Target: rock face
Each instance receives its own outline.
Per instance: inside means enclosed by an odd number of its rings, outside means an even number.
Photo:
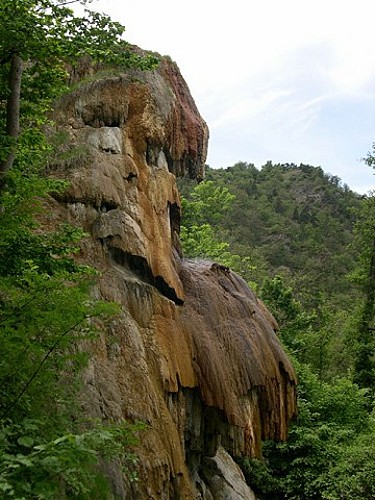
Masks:
[[[205,479],[212,497],[216,500],[256,500],[252,491],[246,483],[242,472],[239,466],[235,464],[229,454],[220,445],[214,457],[207,457],[203,460],[204,466],[203,470]]]
[[[84,83],[59,103],[56,113],[58,127],[68,133],[74,159],[68,164],[62,160],[53,166],[55,173],[69,179],[70,185],[65,194],[52,202],[52,217],[82,226],[90,235],[83,241],[80,259],[98,268],[102,274],[94,291],[95,297],[116,301],[122,306],[121,313],[103,328],[93,350],[90,363],[85,375],[84,408],[89,415],[100,418],[142,420],[148,424],[137,451],[140,458],[137,468],[139,481],[129,482],[115,463],[107,467],[114,494],[123,499],[252,499],[252,493],[230,456],[259,455],[261,438],[286,439],[288,422],[295,412],[295,378],[293,370],[277,339],[274,319],[242,279],[230,270],[209,262],[183,260],[179,243],[180,199],[175,180],[176,176],[188,174],[195,179],[202,179],[209,133],[175,64],[165,57],[156,71],[142,73],[137,71]]]

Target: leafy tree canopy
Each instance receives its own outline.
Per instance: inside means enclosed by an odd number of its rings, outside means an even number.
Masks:
[[[185,256],[192,258],[203,258],[210,259],[230,268],[242,275],[248,282],[256,286],[252,279],[255,268],[249,257],[241,256],[231,251],[230,245],[227,241],[226,231],[222,224],[226,213],[231,210],[235,196],[225,187],[216,185],[213,181],[204,181],[193,188],[189,198],[182,197],[182,207],[183,219],[181,227],[181,240]]]
[[[42,62],[52,68],[63,61],[71,63],[84,55],[89,55],[95,59],[118,64],[136,64],[141,63],[141,58],[128,50],[129,46],[122,36],[126,29],[119,23],[111,20],[108,16],[89,10],[85,10],[85,17],[77,17],[69,6],[73,2],[57,0],[2,0],[0,8],[0,62],[3,64],[10,61],[12,55],[16,53],[25,61]],[[145,59],[146,64],[152,62],[149,57]]]

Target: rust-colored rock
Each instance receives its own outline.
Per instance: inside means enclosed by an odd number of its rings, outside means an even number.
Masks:
[[[181,319],[190,338],[193,349],[194,370],[197,375],[200,393],[205,405],[221,410],[225,416],[228,423],[240,430],[235,438],[223,435],[221,439],[228,451],[235,455],[260,455],[260,445],[261,439],[285,440],[287,436],[287,425],[295,410],[294,401],[295,384],[292,367],[281,347],[264,306],[240,277],[224,268],[205,262],[184,261],[181,275],[186,297]]]
[[[232,455],[259,455],[261,438],[285,439],[288,422],[295,412],[295,378],[293,370],[275,335],[276,326],[271,315],[242,279],[228,269],[206,262],[182,260],[178,239],[180,212],[180,200],[174,175],[189,175],[198,179],[202,177],[207,145],[208,131],[176,66],[166,57],[156,71],[142,73],[138,71],[85,83],[61,101],[56,112],[57,127],[68,132],[71,144],[86,148],[85,154],[68,164],[58,160],[52,167],[54,173],[69,178],[70,185],[66,193],[51,203],[55,219],[80,225],[91,235],[82,242],[81,260],[98,268],[103,273],[93,293],[100,298],[117,301],[122,306],[121,313],[102,329],[100,337],[93,348],[91,360],[85,375],[84,411],[99,418],[120,420],[124,418],[145,421],[150,427],[143,433],[139,450],[138,482],[128,483],[114,463],[107,469],[115,493],[122,499],[213,499],[208,473],[213,464],[230,463],[222,449],[215,459],[220,444]],[[247,491],[246,486],[240,484],[237,491]]]

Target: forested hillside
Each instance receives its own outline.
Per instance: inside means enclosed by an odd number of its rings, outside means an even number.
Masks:
[[[241,162],[225,169],[207,169],[206,181],[196,186],[185,178],[181,183],[184,212],[181,235],[186,254],[195,258],[212,258],[240,273],[258,292],[275,316],[279,325],[279,336],[294,362],[299,379],[299,416],[292,426],[287,444],[264,443],[263,453],[266,461],[244,460],[242,466],[248,480],[262,498],[285,499],[305,499],[374,498],[375,458],[370,444],[375,436],[373,408],[374,382],[374,225],[375,211],[373,196],[360,196],[341,183],[339,178],[324,173],[321,168],[307,165],[277,164],[268,163],[259,170],[251,164]],[[367,160],[370,167],[374,164],[373,154],[369,154]]]
[[[241,162],[226,169],[207,169],[206,179],[214,181],[217,185],[226,187],[235,197],[230,208],[216,226],[234,253],[250,256],[257,269],[254,273],[254,281],[260,284],[265,276],[280,274],[292,285],[296,293],[300,293],[314,301],[317,295],[325,294],[331,298],[345,292],[345,299],[352,290],[345,276],[353,269],[355,257],[353,250],[349,246],[353,238],[352,231],[355,218],[355,209],[359,206],[361,197],[345,186],[341,185],[339,178],[325,174],[321,168],[307,165],[277,164],[268,163],[259,170],[251,164]],[[182,191],[187,197],[193,185],[186,182],[182,185]]]

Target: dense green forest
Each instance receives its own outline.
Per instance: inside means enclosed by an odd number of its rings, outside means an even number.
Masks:
[[[258,171],[252,164],[240,163],[226,169],[207,169],[206,179],[227,188],[234,197],[231,208],[215,227],[230,244],[231,252],[243,255],[250,255],[258,271],[254,273],[255,281],[260,282],[264,274],[281,275],[292,285],[296,293],[303,293],[306,299],[309,289],[313,287],[314,291],[309,298],[314,301],[317,285],[320,293],[338,296],[344,287],[346,299],[348,295],[348,284],[345,277],[354,266],[355,253],[349,246],[353,239],[352,229],[355,218],[355,211],[360,205],[361,197],[353,192],[346,186],[341,186],[338,178],[325,174],[321,168],[316,168],[306,165],[273,164],[269,162]],[[182,193],[187,196],[194,185],[185,180],[182,184]]]
[[[374,246],[375,236],[375,207],[373,195],[361,196],[353,192],[336,177],[324,173],[319,166],[268,163],[258,170],[251,164],[241,162],[229,168],[214,170],[207,167],[206,180],[199,185],[187,179],[181,180],[180,187],[183,197],[183,214],[181,236],[186,256],[214,259],[240,273],[258,293],[273,313],[280,327],[279,337],[294,363],[299,380],[298,397],[299,416],[292,425],[287,443],[264,442],[263,449],[264,460],[242,460],[241,465],[249,483],[261,498],[284,499],[354,499],[375,498],[375,458],[373,446],[375,435],[374,394],[374,314],[375,280]],[[374,165],[374,156],[370,152],[366,160],[370,167]]]

